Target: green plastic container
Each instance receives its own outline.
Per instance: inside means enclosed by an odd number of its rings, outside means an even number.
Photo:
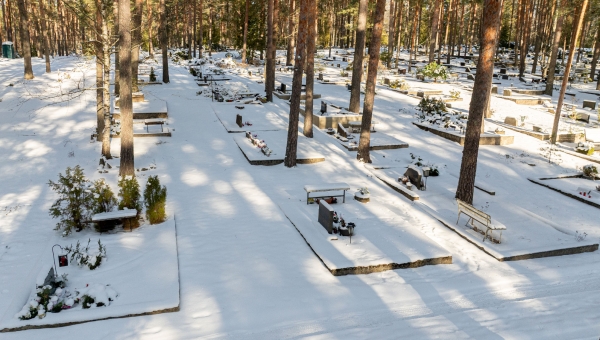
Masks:
[[[2,56],[5,58],[13,59],[14,57],[14,52],[13,43],[11,42],[3,42],[2,45]]]

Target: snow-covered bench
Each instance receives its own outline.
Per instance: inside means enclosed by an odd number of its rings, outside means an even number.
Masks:
[[[458,214],[457,225],[461,214],[466,214],[469,218],[466,224],[470,224],[473,229],[477,230],[477,228],[474,224],[475,221],[479,222],[482,226],[486,228],[484,235],[483,242],[488,238],[488,233],[498,230],[500,231],[500,237],[497,243],[501,242],[502,231],[507,229],[504,225],[494,225],[491,223],[491,219],[490,215],[477,209],[471,205],[457,198],[456,200],[458,205]],[[489,239],[493,239],[493,235],[491,235]]]
[[[137,216],[137,209],[124,209],[120,210],[95,214],[91,218],[91,222],[104,222],[109,221],[126,219],[133,218]]]
[[[309,204],[309,199],[312,198],[342,197],[345,204],[345,192],[350,189],[349,185],[345,183],[332,183],[330,184],[312,185],[308,185],[304,186],[304,190],[306,191],[307,195],[307,204]],[[311,193],[319,193],[315,194],[311,195]],[[341,190],[343,193],[339,194]]]
[[[160,125],[161,127],[161,132],[163,132],[163,125],[165,124],[166,120],[167,119],[161,118],[153,118],[149,119],[144,119],[144,123],[148,133],[149,131],[148,129],[149,125]]]

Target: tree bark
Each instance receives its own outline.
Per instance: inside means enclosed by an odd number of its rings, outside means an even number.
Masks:
[[[40,23],[42,32],[41,33],[43,37],[42,38],[44,49],[45,64],[46,68],[46,73],[51,73],[50,56],[50,51],[48,34],[47,25],[47,21],[48,16],[46,12],[44,0],[39,0],[40,16]]]
[[[588,2],[588,0],[583,0],[577,11],[578,13],[578,17],[574,17],[570,48],[569,49],[569,55],[567,64],[565,68],[563,79],[556,110],[551,138],[551,144],[555,144],[557,139],[559,121],[560,119],[560,115],[563,104],[569,76],[574,57],[575,51],[581,30]]]
[[[103,77],[104,73],[103,66],[104,58],[103,53],[102,30],[102,15],[101,0],[95,0],[96,12],[95,19],[95,28],[96,32],[95,36],[96,40],[95,44],[96,54],[96,98],[97,120],[97,127],[96,131],[97,137],[97,141],[102,141],[102,133],[104,129],[104,117],[103,92]]]
[[[138,84],[138,75],[140,54],[139,52],[141,47],[142,39],[142,28],[143,0],[135,0],[135,8],[132,25],[133,25],[132,34],[132,80],[133,92],[139,91]]]
[[[429,64],[435,60],[435,49],[437,38],[438,32],[439,20],[440,14],[439,16],[440,9],[442,2],[441,0],[435,0],[432,15],[432,21],[430,31],[430,41],[429,60]]]
[[[390,3],[389,19],[388,34],[388,41],[387,52],[388,58],[387,63],[387,67],[390,68],[392,67],[392,58],[394,49],[394,45],[393,43],[395,30],[394,32],[395,26],[395,0],[391,0]]]
[[[473,204],[473,196],[476,174],[479,143],[483,121],[483,116],[490,99],[494,62],[494,57],[498,39],[502,8],[502,0],[484,0],[482,22],[482,32],[480,40],[480,53],[470,105],[462,159],[459,180],[455,197],[470,204]]]
[[[24,79],[33,79],[34,77],[32,68],[31,55],[31,50],[29,28],[29,21],[28,16],[27,5],[26,0],[17,0],[18,9],[20,17],[20,30],[22,50],[24,61]]]
[[[102,5],[102,35],[103,55],[102,53],[103,61],[103,105],[104,121],[102,133],[102,155],[107,159],[111,159],[110,144],[110,134],[111,126],[109,108],[110,110],[110,93],[109,89],[110,83],[110,52],[112,45],[110,41],[109,31],[107,19],[108,17],[108,10],[104,2]]]
[[[275,69],[274,52],[273,54],[274,49],[273,32],[274,20],[273,16],[274,10],[274,0],[268,0],[267,19],[267,44],[265,72],[266,75],[265,80],[265,85],[266,97],[267,101],[271,102],[273,101],[273,97]]]
[[[121,142],[120,165],[120,176],[134,176],[134,152],[133,129],[132,89],[131,46],[132,48],[131,26],[130,0],[119,0],[119,56],[120,78],[120,87],[119,106],[121,122],[121,129],[120,138]]]
[[[162,51],[162,79],[163,83],[169,83],[168,53],[168,33],[166,28],[167,20],[166,15],[167,17],[166,9],[165,0],[160,0],[160,30],[159,28],[160,34],[160,40]]]
[[[248,28],[249,12],[249,8],[250,0],[246,0],[245,3],[245,16],[244,20],[243,37],[242,61],[243,65],[247,63],[247,42]]]
[[[558,54],[558,50],[560,43],[564,19],[564,15],[563,10],[567,0],[563,0],[556,13],[554,34],[552,46],[552,50],[549,64],[545,90],[546,95],[552,96],[553,92],[554,81],[555,71]]]
[[[200,14],[199,21],[199,48],[200,46],[199,53],[199,57],[202,58],[203,56],[203,0],[200,0],[199,9]]]
[[[591,67],[590,76],[592,80],[592,82],[595,78],[598,59],[600,55],[600,22],[599,20],[596,36],[595,45],[594,43],[593,57],[591,63]]]
[[[303,132],[304,136],[311,138],[313,137],[313,122],[312,124],[314,102],[313,104],[314,78],[314,53],[316,45],[317,32],[316,21],[316,15],[317,7],[316,0],[307,0],[309,3],[309,10],[307,22],[306,62],[306,95],[305,106],[304,125]]]
[[[295,4],[296,0],[289,0],[289,12],[288,29],[288,33],[289,37],[286,58],[286,65],[291,66],[292,59],[294,54],[295,42]]]
[[[356,31],[356,39],[353,64],[353,69],[351,81],[351,92],[349,106],[349,111],[356,113],[359,113],[360,109],[360,89],[363,71],[363,61],[365,48],[366,34],[367,11],[368,7],[368,0],[360,0],[359,4],[358,23]]]
[[[360,137],[357,156],[357,160],[367,163],[371,163],[370,154],[370,132],[374,102],[376,80],[380,56],[381,41],[381,37],[383,29],[383,22],[385,10],[385,0],[377,0],[373,20],[373,26],[371,38],[369,46],[369,56],[365,95]]]
[[[308,0],[300,0],[299,22],[297,42],[294,67],[294,72],[292,84],[292,91],[290,101],[290,108],[288,132],[284,165],[287,167],[295,167],[297,158],[298,124],[299,120],[300,98],[305,56],[306,52],[306,41],[308,32],[308,19],[309,5]]]

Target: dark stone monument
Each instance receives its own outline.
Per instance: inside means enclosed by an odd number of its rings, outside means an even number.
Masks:
[[[460,62],[460,66],[465,66],[466,65],[465,62]]]
[[[281,82],[281,87],[280,85],[281,92],[286,93],[286,84],[282,83]]]
[[[503,80],[508,80],[509,78],[509,76],[505,74],[502,74],[501,77]]]
[[[407,71],[406,69],[398,69],[398,73],[401,75],[406,75]]]
[[[346,84],[347,90],[350,91],[352,90],[352,88],[351,84]]]
[[[318,222],[326,229],[329,234],[333,234],[332,226],[333,228],[333,214],[334,212],[330,205],[326,202],[324,200],[320,200],[319,203],[319,209]]]
[[[507,73],[507,69],[505,68],[501,68],[500,70],[500,74],[506,75]]]
[[[334,59],[332,60],[336,60],[336,56],[331,57]]]
[[[587,100],[583,100],[583,108],[585,108],[587,107],[593,110],[596,108],[596,103],[595,101]]]
[[[242,116],[239,114],[237,114],[236,117],[236,123],[240,128],[244,126],[242,119]]]
[[[468,80],[473,80],[474,82],[475,78],[472,74],[468,74],[467,77]]]
[[[325,101],[321,101],[321,106],[320,111],[322,114],[326,112],[327,112],[327,103]]]
[[[319,73],[318,76],[318,80],[324,81],[323,80],[323,73]]]
[[[338,123],[337,130],[338,134],[344,137],[348,137],[348,134],[346,130],[341,123]]]
[[[423,175],[421,169],[420,169],[414,165],[410,165],[404,174],[407,177],[411,183],[419,189],[423,188],[422,187],[422,179]]]

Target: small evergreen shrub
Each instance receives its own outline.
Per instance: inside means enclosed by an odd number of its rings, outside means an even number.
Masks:
[[[429,115],[440,114],[448,111],[445,104],[442,99],[432,98],[425,96],[427,97],[423,97],[418,105],[418,109],[424,114]]]
[[[93,200],[93,213],[95,214],[107,212],[111,212],[117,206],[118,202],[114,194],[108,185],[104,181],[104,179],[100,179],[94,182],[92,190]],[[108,230],[112,230],[118,224],[117,220],[110,220],[106,221],[95,222],[95,230],[99,232],[103,232]]]
[[[151,224],[156,224],[165,221],[166,217],[165,206],[166,204],[167,190],[165,186],[161,186],[158,176],[149,176],[144,192],[144,199],[146,211],[146,217]]]
[[[78,232],[82,230],[87,226],[85,222],[89,221],[93,207],[94,201],[92,192],[89,188],[93,185],[86,179],[81,167],[78,165],[73,168],[67,167],[64,175],[59,173],[59,178],[58,182],[49,181],[48,184],[59,196],[57,200],[51,207],[49,212],[52,217],[60,219],[56,225],[55,230],[62,231],[63,236],[67,236],[74,230]]]
[[[127,220],[131,227],[139,227],[139,215],[142,209],[140,198],[140,189],[139,184],[136,178],[132,176],[126,176],[125,178],[121,178],[118,183],[120,189],[118,195],[121,199],[118,206],[118,210],[129,209],[134,209],[138,211],[136,217]]]
[[[157,78],[156,79],[156,75],[153,67],[151,67],[150,74],[149,78],[150,82],[156,82]]]
[[[438,64],[436,62],[432,62],[427,65],[418,71],[418,74],[420,74],[426,77],[433,79],[437,82],[438,79],[446,80],[448,77],[448,73],[446,67]]]

